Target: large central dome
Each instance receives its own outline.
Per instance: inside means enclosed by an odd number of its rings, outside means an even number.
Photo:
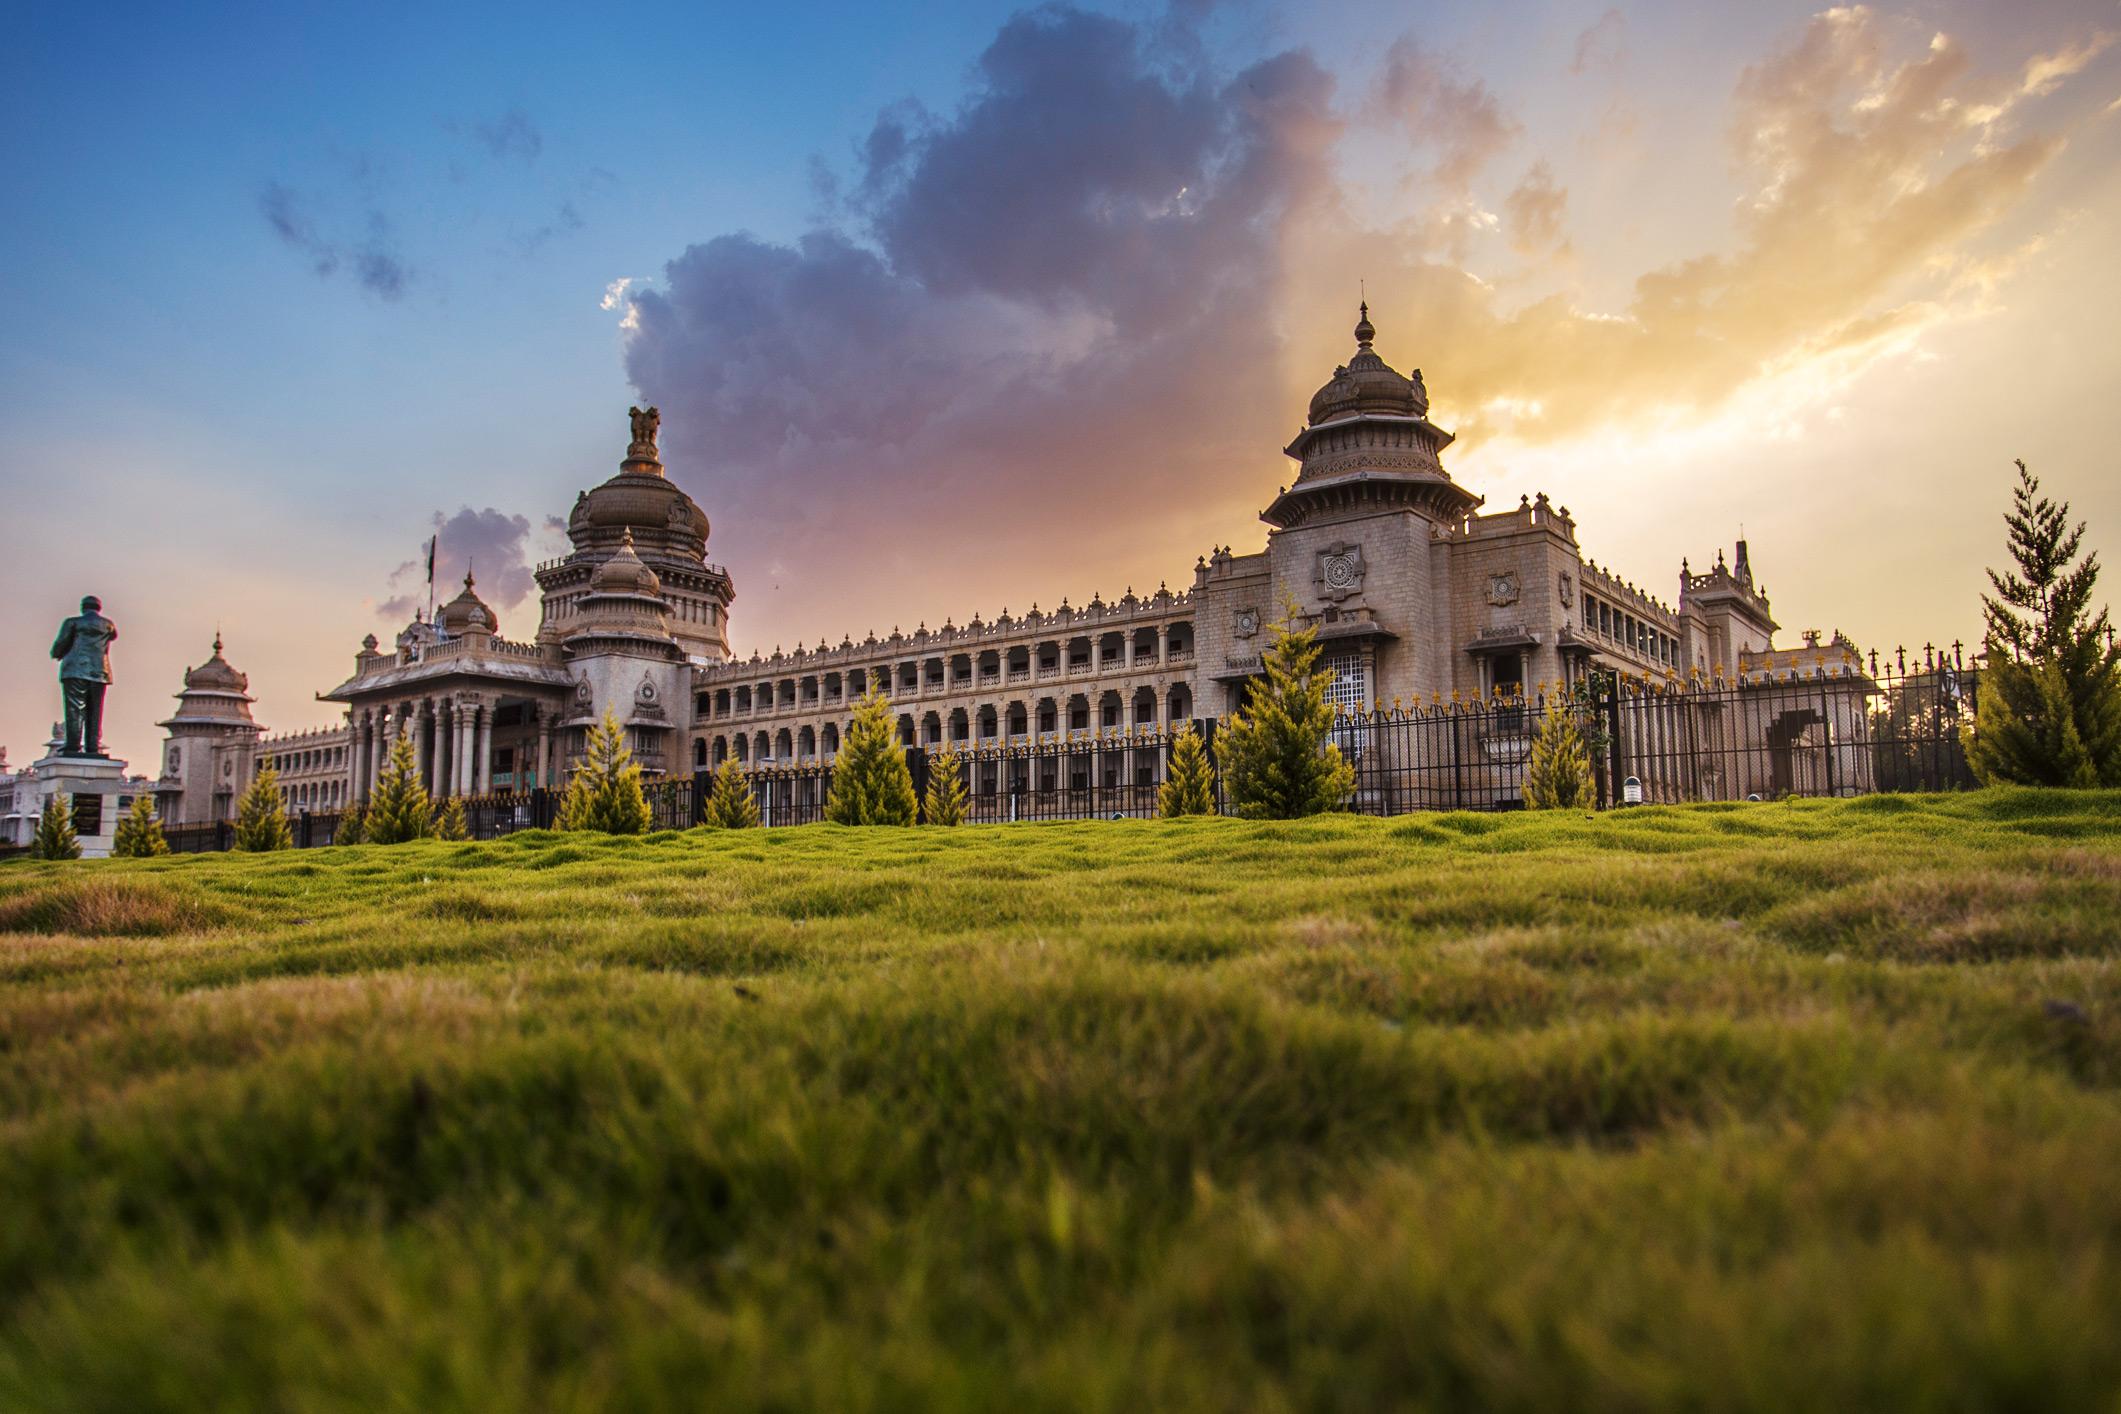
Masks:
[[[702,561],[710,529],[708,518],[700,506],[665,475],[656,444],[657,410],[631,409],[635,432],[618,474],[579,497],[568,519],[568,536],[578,551],[616,552],[627,533],[646,559]]]

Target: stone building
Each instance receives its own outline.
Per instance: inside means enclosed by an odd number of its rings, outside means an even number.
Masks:
[[[316,766],[303,798],[324,810],[370,794],[392,741],[409,737],[421,776],[436,794],[513,792],[561,783],[583,751],[585,729],[613,712],[649,777],[691,773],[733,756],[748,768],[829,762],[856,701],[874,686],[890,695],[906,745],[1034,746],[1157,732],[1241,706],[1273,623],[1286,612],[1317,629],[1336,674],[1331,696],[1350,711],[1526,695],[1606,669],[1649,682],[1812,678],[1830,671],[1825,654],[1774,649],[1775,622],[1744,545],[1700,575],[1682,561],[1675,604],[1655,597],[1585,557],[1573,516],[1541,494],[1492,513],[1442,465],[1453,435],[1433,423],[1423,377],[1386,364],[1364,305],[1351,357],[1319,388],[1287,453],[1296,475],[1265,502],[1265,546],[1245,555],[1223,546],[1199,558],[1182,587],[1014,614],[739,658],[730,653],[731,576],[707,559],[709,517],[663,473],[656,410],[633,410],[632,436],[617,474],[579,495],[566,523],[571,552],[536,569],[541,616],[528,638],[510,639],[471,581],[428,622],[416,616],[388,650],[366,638],[348,679],[319,696],[346,707],[346,726],[276,744],[276,753]],[[171,719],[165,814],[206,819],[260,749],[241,680],[220,658],[187,675],[187,706]],[[975,763],[976,793],[1080,788],[1087,760],[1036,754]],[[1155,747],[1099,752],[1100,785],[1153,778],[1162,769]],[[209,725],[225,734],[223,752],[197,772],[179,762]],[[1775,717],[1772,730],[1840,735],[1850,726],[1828,710],[1810,728]]]

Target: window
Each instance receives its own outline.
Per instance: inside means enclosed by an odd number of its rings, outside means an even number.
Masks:
[[[1323,666],[1333,671],[1334,676],[1326,691],[1327,704],[1353,712],[1363,711],[1369,700],[1367,662],[1361,653],[1344,653],[1323,658]]]

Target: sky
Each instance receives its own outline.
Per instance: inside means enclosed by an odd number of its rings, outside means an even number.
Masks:
[[[1867,648],[1974,640],[2017,457],[2092,525],[2086,544],[2112,564],[2121,541],[2121,0],[1887,5],[1442,3],[822,4],[803,6],[15,6],[0,57],[0,501],[6,516],[0,736],[16,765],[38,756],[60,703],[47,648],[58,623],[91,591],[120,626],[106,733],[115,752],[151,764],[183,673],[221,633],[274,732],[324,726],[364,634],[389,638],[425,598],[422,545],[440,530],[444,598],[469,563],[509,638],[535,633],[534,564],[566,549],[557,518],[618,466],[632,402],[661,407],[665,464],[712,518],[709,556],[732,572],[740,654],[1186,584],[1198,555],[1256,550],[1309,396],[1351,352],[1356,301],[1367,295],[1386,360],[1423,371],[1453,475],[1499,509],[1541,490],[1574,513],[1585,555],[1664,599],[1742,533],[1786,633],[1841,629]]]

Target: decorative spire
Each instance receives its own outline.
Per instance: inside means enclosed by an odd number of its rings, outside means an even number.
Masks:
[[[1366,351],[1370,350],[1375,336],[1375,329],[1368,316],[1366,299],[1360,304],[1359,320],[1353,331],[1360,349]]]

